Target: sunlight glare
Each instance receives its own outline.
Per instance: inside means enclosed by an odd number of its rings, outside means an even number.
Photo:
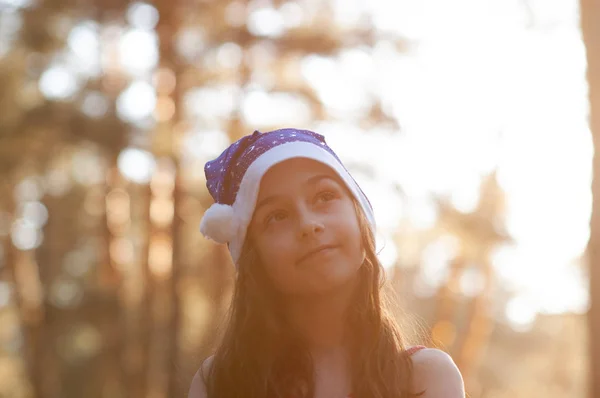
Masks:
[[[407,213],[408,219],[413,227],[420,230],[424,230],[432,228],[436,222],[439,216],[437,207],[431,199],[426,197],[411,199],[407,205]]]
[[[301,5],[295,2],[288,1],[288,2],[283,3],[278,11],[281,15],[284,25],[288,28],[295,28],[301,26],[305,22],[306,16],[304,10]]]
[[[36,228],[41,228],[47,223],[48,219],[48,211],[45,205],[41,202],[37,201],[23,203],[20,210],[20,217],[27,222],[32,224]]]
[[[74,27],[69,34],[67,41],[69,48],[76,56],[77,67],[83,70],[90,76],[98,76],[101,72],[100,45],[99,28],[96,22],[86,20],[81,22]]]
[[[81,111],[86,115],[92,118],[97,119],[101,118],[107,113],[109,106],[109,102],[106,96],[100,92],[95,91],[87,93],[83,99],[81,106]]]
[[[355,27],[366,21],[365,16],[366,18],[365,12],[367,7],[368,7],[366,2],[361,0],[334,0],[331,2],[334,13],[336,24],[343,28],[350,28]]]
[[[428,285],[437,287],[445,283],[449,275],[449,267],[458,254],[459,244],[457,237],[446,235],[430,243],[423,251],[421,257],[422,265],[419,271],[423,276]]]
[[[127,148],[121,152],[118,158],[118,167],[123,176],[132,181],[139,184],[145,184],[149,182],[156,167],[156,162],[152,154],[146,151],[134,148]]]
[[[14,190],[14,197],[17,202],[36,201],[40,200],[44,194],[44,188],[39,178],[35,177],[29,177],[24,179],[18,183]]]
[[[128,7],[127,12],[127,21],[134,27],[139,29],[150,30],[154,29],[159,19],[159,13],[157,9],[153,6],[149,4],[141,2],[135,2]]]
[[[13,7],[16,8],[26,8],[31,6],[35,4],[37,0],[0,0],[0,6],[4,6],[0,8],[4,8],[5,7],[9,9]]]
[[[241,107],[244,120],[247,125],[257,126],[274,125],[305,125],[309,123],[313,116],[310,107],[302,97],[292,93],[278,92],[271,93],[261,90],[252,90],[244,96]]]
[[[473,297],[477,297],[483,293],[486,286],[486,282],[485,277],[479,265],[471,265],[466,268],[462,274],[461,274],[459,283],[460,285],[460,290],[465,296],[473,298]]]
[[[204,31],[198,25],[193,27],[184,27],[179,30],[176,36],[175,45],[177,51],[183,58],[189,62],[196,62],[205,50],[205,38]]]
[[[505,316],[513,330],[521,332],[529,331],[532,328],[533,324],[537,317],[537,313],[534,307],[526,296],[518,296],[511,299],[507,305],[505,311]]]
[[[233,69],[239,67],[243,59],[243,52],[241,48],[238,44],[232,42],[228,42],[221,45],[217,51],[217,61],[221,67],[225,68],[229,68]]]
[[[301,72],[304,78],[315,90],[332,115],[357,120],[366,115],[369,108],[372,103],[373,99],[369,94],[365,86],[360,84],[348,84],[353,78],[351,72],[357,73],[355,68],[342,66],[339,61],[318,55],[309,55],[303,59],[301,66]]]
[[[120,118],[126,121],[134,123],[151,115],[155,109],[156,103],[156,94],[153,86],[144,81],[134,81],[121,93],[117,99],[117,112]]]
[[[271,7],[263,7],[252,10],[248,16],[247,23],[248,30],[254,35],[259,36],[263,36],[273,38],[279,37],[283,35],[286,29],[284,21],[281,14],[278,11]]]
[[[185,159],[201,159],[205,161],[215,158],[221,154],[226,149],[230,142],[228,135],[224,132],[219,130],[211,130],[207,131],[201,131],[188,133],[184,139],[184,143],[182,146],[183,153],[182,154]]]
[[[391,234],[380,234],[378,233],[376,237],[376,251],[378,255],[378,258],[385,269],[388,270],[395,266],[398,260],[398,253],[396,245]]]
[[[387,170],[410,199],[406,205],[406,213],[414,218],[413,200],[432,195],[447,197],[457,210],[467,213],[477,208],[481,180],[496,170],[499,184],[506,196],[506,228],[515,242],[511,247],[498,249],[491,260],[505,289],[526,293],[531,311],[509,310],[514,324],[529,325],[537,312],[581,311],[586,305],[585,275],[580,274],[581,258],[588,242],[591,204],[591,163],[593,147],[587,121],[587,88],[585,78],[585,48],[581,39],[577,2],[552,3],[536,1],[530,5],[536,16],[533,27],[526,9],[519,1],[447,3],[439,0],[417,2],[373,0],[368,11],[377,30],[399,36],[414,44],[404,54],[382,39],[373,48],[375,87],[382,97],[382,103],[402,126],[402,138],[379,151],[376,169]],[[323,89],[340,74],[334,61],[313,55],[303,63],[302,73],[327,104]]]
[[[137,75],[148,71],[152,69],[157,65],[159,57],[158,48],[158,40],[156,32],[139,29],[129,29],[122,37],[119,43],[119,48],[120,62],[123,67],[133,75]]]
[[[73,73],[65,67],[56,65],[58,66],[52,66],[43,73],[39,81],[39,88],[46,98],[53,100],[58,99],[67,99],[73,95],[78,89],[78,83]]]
[[[16,248],[25,251],[34,249],[40,246],[43,240],[43,234],[34,223],[25,219],[19,219],[13,223],[11,231],[12,241]]]
[[[240,92],[239,87],[232,85],[217,85],[213,86],[206,86],[201,88],[193,89],[186,93],[183,100],[185,114],[192,118],[202,118],[202,120],[214,121],[228,118],[234,110],[236,105],[236,100]]]

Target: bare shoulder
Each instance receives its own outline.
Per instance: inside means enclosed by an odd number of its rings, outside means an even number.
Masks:
[[[196,373],[193,378],[191,384],[188,394],[188,398],[207,398],[206,385],[205,381],[213,361],[214,356],[210,356],[203,362],[201,366]]]
[[[416,391],[426,391],[422,397],[429,398],[436,398],[440,397],[449,398],[465,398],[464,384],[462,376],[458,368],[450,355],[440,349],[427,348],[419,351],[413,354],[412,358],[414,370],[414,386]]]

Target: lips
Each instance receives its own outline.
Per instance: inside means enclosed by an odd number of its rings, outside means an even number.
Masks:
[[[324,251],[336,248],[338,246],[330,245],[322,245],[308,252],[301,257],[298,261],[298,263],[300,263],[313,257]]]

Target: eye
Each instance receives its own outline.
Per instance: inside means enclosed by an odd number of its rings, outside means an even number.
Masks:
[[[322,191],[317,194],[316,199],[317,202],[328,202],[336,198],[336,193],[331,191]]]
[[[269,224],[273,222],[277,222],[285,220],[287,218],[287,214],[286,212],[281,210],[277,210],[268,214],[265,219],[265,224]]]

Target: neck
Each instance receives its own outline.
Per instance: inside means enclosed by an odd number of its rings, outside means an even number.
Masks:
[[[312,354],[317,357],[337,352],[345,347],[346,341],[347,312],[353,296],[355,283],[330,293],[316,297],[309,297],[296,298],[288,304],[288,311],[290,319],[307,343]]]

